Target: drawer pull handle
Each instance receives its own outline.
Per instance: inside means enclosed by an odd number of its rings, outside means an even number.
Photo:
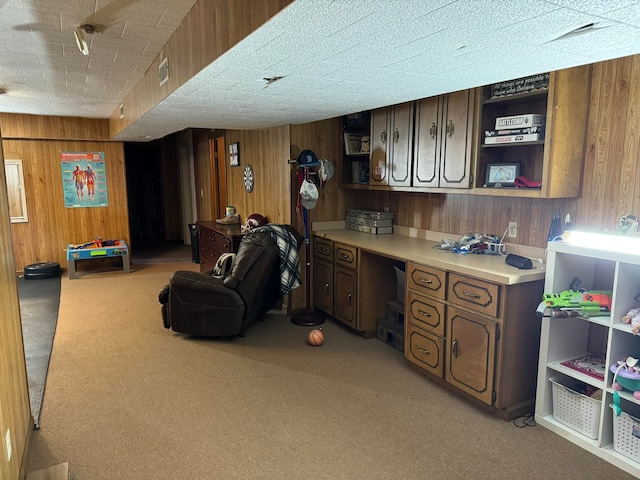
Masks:
[[[458,345],[458,341],[457,339],[453,341],[452,344],[451,348],[453,356],[457,358],[459,354]]]
[[[422,352],[428,355],[429,355],[432,353],[427,349],[423,347],[419,346],[418,345],[417,349]]]
[[[340,257],[344,259],[348,259],[349,257],[349,255],[341,253],[340,256]]]
[[[420,277],[419,280],[422,283],[428,284],[432,284],[433,282],[432,280]]]
[[[431,317],[432,316],[429,312],[422,310],[418,310],[418,313],[422,315],[427,317]]]
[[[319,250],[324,253],[325,253],[329,250],[328,249],[324,247],[320,247]]]
[[[348,304],[351,305],[352,303],[352,293],[349,293],[347,296],[348,300]]]
[[[477,299],[481,298],[480,295],[477,294],[472,292],[467,291],[463,291],[463,293],[464,295],[472,298]]]
[[[329,285],[327,282],[325,285],[325,289],[328,293],[329,291]]]

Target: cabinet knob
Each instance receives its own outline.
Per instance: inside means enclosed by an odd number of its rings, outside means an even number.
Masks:
[[[423,347],[419,346],[418,345],[417,349],[422,352],[428,355],[429,355],[432,353],[427,349]]]
[[[326,292],[329,292],[329,283],[327,283],[326,282],[325,287]]]
[[[352,293],[350,293],[347,295],[348,303],[350,306],[352,303]]]
[[[399,139],[399,132],[397,128],[394,129],[393,137],[394,143],[398,143]]]
[[[457,358],[459,354],[458,347],[458,340],[456,339],[452,342],[451,349],[453,356]]]
[[[339,256],[344,259],[348,259],[349,257],[349,255],[343,253],[342,252]]]
[[[423,310],[418,310],[418,312],[419,314],[427,317],[431,317],[432,315],[429,313]]]
[[[452,138],[453,135],[455,130],[455,127],[452,121],[453,120],[449,120],[448,125],[447,123],[446,131],[449,138]]]
[[[432,140],[435,140],[437,135],[437,126],[435,122],[432,122],[429,132]]]
[[[387,138],[387,134],[386,129],[384,130],[382,130],[380,137],[381,143],[384,144],[386,143]]]

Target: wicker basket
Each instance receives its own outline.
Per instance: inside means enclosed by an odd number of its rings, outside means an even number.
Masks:
[[[555,378],[549,378],[553,385],[553,418],[557,421],[567,426],[592,439],[597,439],[600,419],[601,407],[601,401],[582,394],[562,384]]]
[[[616,416],[614,411],[613,418],[614,448],[615,451],[640,463],[640,419],[636,418],[623,411],[620,416]]]

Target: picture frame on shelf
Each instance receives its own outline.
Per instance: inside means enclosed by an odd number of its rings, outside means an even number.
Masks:
[[[345,151],[346,155],[358,155],[363,153],[361,149],[362,139],[363,135],[361,134],[351,133],[345,132],[344,137]]]
[[[230,166],[235,167],[240,165],[240,161],[239,142],[234,142],[236,143],[231,143],[229,146],[230,162]]]
[[[486,166],[485,182],[484,186],[497,188],[504,187],[515,187],[515,180],[520,174],[520,162],[512,162],[510,163],[488,163]]]

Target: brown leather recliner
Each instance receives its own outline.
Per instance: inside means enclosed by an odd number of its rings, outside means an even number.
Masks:
[[[190,335],[219,337],[240,335],[282,299],[280,280],[280,252],[275,240],[268,233],[256,232],[243,237],[241,242],[230,274],[223,278],[215,278],[211,272],[176,271],[170,277],[169,284],[162,289],[159,296],[163,321],[165,328]],[[291,225],[281,225],[294,235],[297,250],[304,239]]]

